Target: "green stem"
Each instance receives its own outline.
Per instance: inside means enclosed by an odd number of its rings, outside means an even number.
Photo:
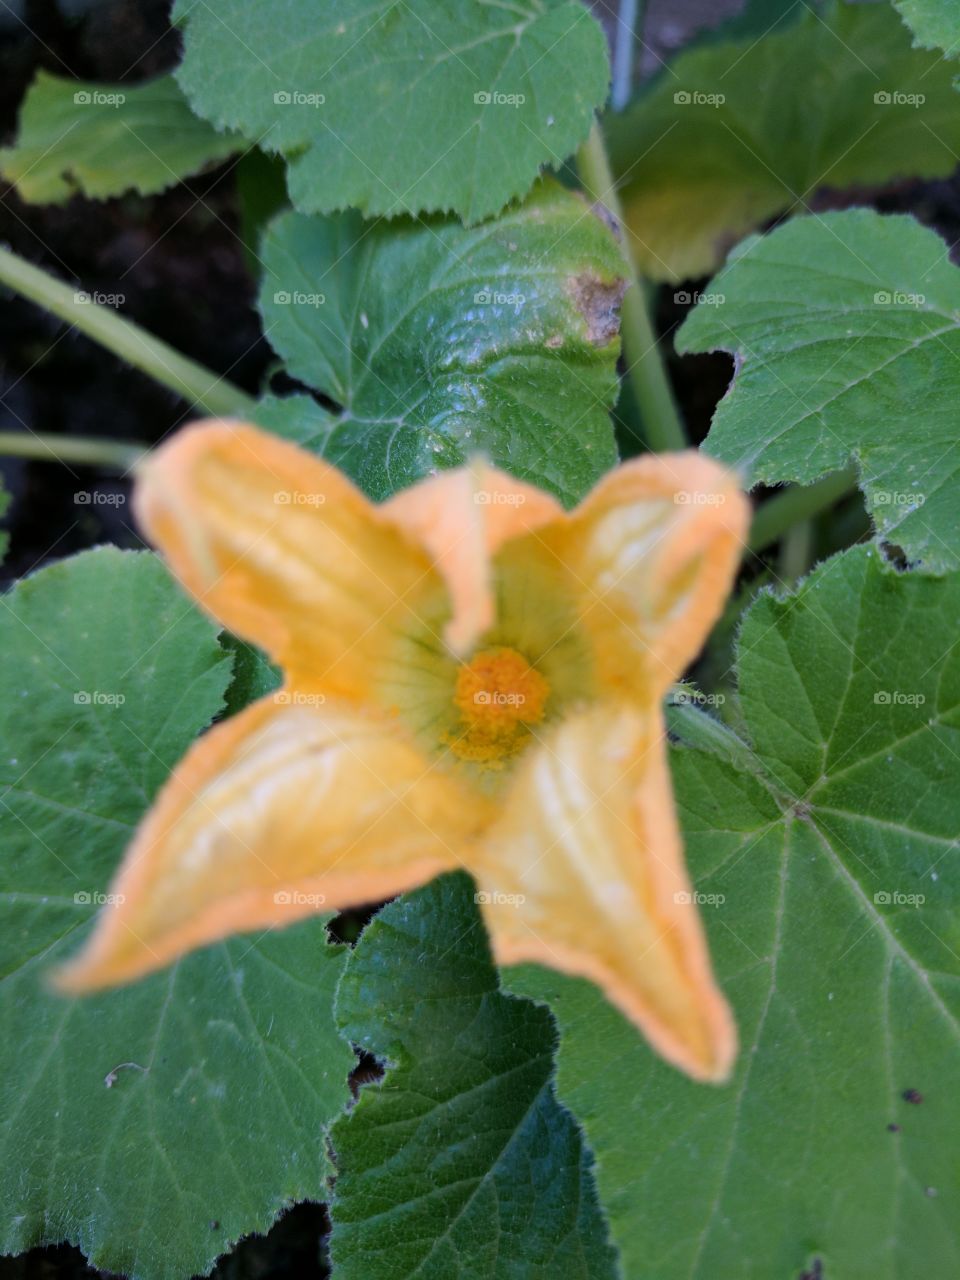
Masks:
[[[599,122],[595,120],[588,139],[578,151],[577,166],[583,187],[593,200],[602,204],[613,217],[620,232],[620,246],[627,270],[628,288],[623,300],[621,316],[623,345],[627,362],[627,371],[643,420],[648,446],[656,451],[686,448],[686,438],[670,385],[647,304],[643,283],[638,277],[628,240],[629,233],[624,223],[622,211]]]
[[[812,562],[815,530],[813,520],[808,519],[797,522],[786,531],[781,541],[779,561],[779,577],[785,585],[793,585],[804,575]]]
[[[759,552],[780,538],[791,526],[828,508],[856,487],[856,470],[851,468],[829,474],[810,486],[792,486],[764,503],[756,513],[751,528],[749,542],[751,550]]]
[[[637,32],[642,29],[646,5],[644,0],[620,0],[613,44],[611,102],[612,109],[619,112],[625,107],[631,96]]]
[[[109,307],[91,301],[46,272],[34,266],[7,249],[0,247],[0,281],[71,325],[207,413],[219,416],[248,413],[255,403],[239,388],[183,355]]]
[[[146,452],[147,446],[106,439],[17,432],[0,432],[0,456],[16,456],[65,463],[73,462],[83,465],[102,465],[125,471],[131,469]]]

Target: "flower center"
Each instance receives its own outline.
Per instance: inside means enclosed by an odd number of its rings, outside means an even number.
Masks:
[[[496,767],[502,759],[519,751],[530,735],[530,727],[543,719],[550,688],[549,682],[515,648],[499,647],[482,651],[460,667],[456,679],[454,702],[462,721],[448,740],[450,748],[461,759],[486,763]]]

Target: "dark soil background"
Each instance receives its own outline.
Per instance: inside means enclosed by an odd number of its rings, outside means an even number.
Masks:
[[[61,207],[25,206],[13,189],[0,185],[0,242],[79,288],[124,295],[121,311],[172,345],[253,393],[263,385],[272,359],[252,306],[255,288],[240,237],[235,160],[155,198],[126,197],[99,204],[78,198]],[[153,444],[183,420],[189,406],[24,299],[0,295],[0,430],[103,437]],[[0,0],[0,144],[13,141],[19,102],[37,69],[104,82],[134,82],[167,71],[179,60],[179,39],[168,24],[168,0]],[[104,541],[136,546],[139,538],[127,522],[127,480],[107,470],[0,457],[0,472],[14,500],[2,523],[12,535],[0,582],[9,582],[50,561]],[[251,1237],[222,1259],[214,1273],[218,1280],[327,1275],[324,1241],[329,1225],[322,1205],[292,1207],[266,1237]],[[825,193],[816,199],[819,208],[871,203],[885,212],[908,211],[936,228],[954,246],[960,236],[960,180],[898,184],[881,192]],[[698,28],[737,10],[739,0],[651,0],[644,46],[635,59],[644,72],[652,70]],[[730,377],[730,361],[724,356],[671,358],[671,373],[694,439],[701,439]],[[73,1247],[59,1246],[33,1250],[19,1259],[0,1259],[0,1280],[72,1280],[99,1275]],[[657,322],[667,337],[686,313],[668,286],[658,294]],[[595,5],[612,32],[617,0],[601,0]],[[114,502],[77,502],[77,492],[111,494]],[[356,1076],[369,1079],[374,1065],[361,1061]]]
[[[235,161],[151,199],[130,196],[102,203],[76,198],[61,206],[27,206],[10,187],[0,188],[0,242],[80,288],[124,295],[121,312],[214,371],[251,391],[258,389],[271,356],[252,308],[254,288],[237,231]],[[6,296],[0,309],[0,428],[155,442],[183,419],[188,405],[27,301]],[[18,105],[37,68],[104,82],[132,82],[166,72],[179,61],[179,37],[168,26],[169,0],[100,0],[80,16],[65,15],[53,0],[27,0],[21,21],[6,12],[0,32],[0,135],[6,143],[14,138]],[[46,561],[106,540],[135,546],[123,503],[77,504],[73,494],[89,490],[124,491],[113,472],[0,458],[0,468],[15,499],[5,524],[12,534],[10,553],[3,569],[5,580],[19,577]]]

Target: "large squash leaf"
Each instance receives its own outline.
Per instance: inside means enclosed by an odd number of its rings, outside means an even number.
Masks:
[[[331,1135],[338,1167],[331,1247],[335,1274],[341,1280],[448,1280],[611,1280],[618,1273],[593,1183],[591,1159],[571,1115],[555,1101],[552,1082],[555,1029],[548,1011],[500,993],[470,877],[459,874],[440,878],[418,892],[390,905],[368,926],[347,965],[337,996],[337,1011],[345,1036],[366,1050],[389,1060],[383,1084],[363,1088],[356,1109],[336,1122]]]
[[[960,1067],[960,576],[935,579],[893,572],[869,546],[825,562],[786,600],[765,595],[750,609],[739,641],[739,678],[748,742],[689,706],[682,716],[710,725],[710,733],[673,726],[702,745],[673,752],[674,777],[691,867],[721,982],[735,1007],[742,1046],[736,1074],[725,1088],[698,1087],[662,1063],[591,985],[530,965],[504,971],[510,989],[549,1001],[561,1027],[558,1092],[582,1122],[596,1155],[598,1186],[628,1276],[705,1280],[812,1276],[898,1280],[953,1276],[959,1272],[960,1110],[953,1085]]]
[[[828,6],[822,19],[809,5],[793,5],[803,18],[792,24],[770,22],[758,39],[754,34],[732,42],[709,43],[682,54],[622,117],[610,118],[608,129],[630,237],[638,265],[654,280],[674,280],[702,275],[718,267],[729,248],[747,232],[783,210],[803,208],[819,188],[885,183],[897,177],[944,177],[954,170],[960,150],[960,112],[952,83],[954,72],[935,55],[911,48],[910,37],[889,4],[834,4]]]
[[[895,6],[913,32],[916,43],[925,47],[942,49],[947,58],[956,58],[960,53],[960,3],[956,0],[894,0]]]
[[[527,201],[493,222],[469,230],[452,220],[363,223],[356,213],[318,219],[287,212],[272,222],[261,251],[265,269],[259,304],[270,343],[286,359],[287,371],[340,406],[335,415],[305,396],[266,402],[258,421],[318,451],[353,476],[369,494],[379,499],[438,468],[458,465],[472,453],[483,452],[499,465],[573,503],[617,460],[610,414],[618,390],[619,302],[624,288],[622,256],[608,228],[578,196],[551,182],[542,184]]]
[[[855,460],[867,506],[879,535],[902,547],[910,558],[935,573],[960,565],[960,277],[939,237],[910,218],[860,210],[793,221],[761,239],[742,244],[710,286],[714,303],[697,305],[676,338],[681,351],[727,350],[736,356],[736,379],[717,409],[705,449],[714,456],[742,470],[749,483],[810,482]]]
[[[15,145],[0,152],[0,173],[16,184],[20,197],[31,203],[62,203],[77,193],[99,200],[133,190],[145,195],[162,191],[189,175],[242,149],[243,141],[235,135],[220,133],[192,113],[172,75],[135,85],[86,83],[40,71],[28,91],[20,110],[19,129]]]
[[[296,1198],[324,1199],[329,1169],[322,1130],[344,1104],[352,1056],[333,1023],[332,1005],[343,953],[327,945],[320,920],[262,937],[241,937],[192,955],[165,971],[119,991],[76,1001],[48,990],[45,977],[86,935],[132,827],[179,756],[220,709],[231,666],[211,624],[185,602],[154,555],[101,549],[43,570],[0,600],[0,1048],[0,1252],[17,1252],[45,1242],[71,1240],[98,1266],[142,1280],[172,1280],[204,1272],[241,1234],[266,1230],[280,1209]]]
[[[588,132],[594,111],[605,99],[609,76],[604,35],[581,0],[512,0],[508,4],[471,0],[372,0],[288,0],[280,6],[256,0],[177,0],[173,16],[184,23],[184,60],[176,75],[196,111],[220,127],[234,128],[288,159],[290,198],[306,214],[356,207],[367,215],[453,211],[469,223],[479,221],[528,191],[542,166],[562,164]]]

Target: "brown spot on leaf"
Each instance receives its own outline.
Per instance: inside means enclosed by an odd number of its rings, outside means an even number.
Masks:
[[[913,1088],[909,1088],[903,1091],[902,1096],[903,1100],[913,1105],[920,1105],[923,1101],[923,1095],[917,1090]]]
[[[568,289],[575,306],[586,322],[588,342],[599,347],[605,346],[617,337],[620,327],[620,305],[627,286],[626,279],[618,278],[609,284],[588,272],[568,278]]]

